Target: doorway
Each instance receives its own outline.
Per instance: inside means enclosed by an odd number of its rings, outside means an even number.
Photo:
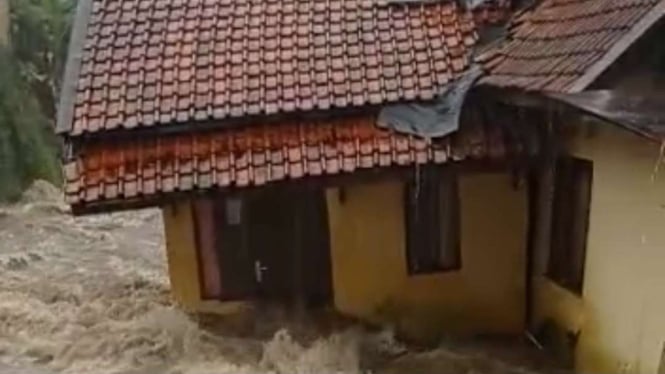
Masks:
[[[273,187],[258,190],[235,196],[222,196],[212,199],[212,217],[203,217],[196,211],[197,227],[205,227],[201,220],[212,218],[214,230],[197,230],[199,241],[199,251],[215,251],[214,256],[199,255],[203,295],[208,299],[225,300],[258,299],[277,302],[292,302],[315,306],[329,304],[332,299],[332,278],[327,209],[324,192],[320,189]],[[213,257],[216,266],[207,263]]]

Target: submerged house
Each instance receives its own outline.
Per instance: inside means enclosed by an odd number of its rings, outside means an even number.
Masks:
[[[665,139],[665,2],[646,0],[624,1],[598,0],[559,1],[546,0],[513,20],[507,39],[503,44],[480,57],[489,71],[479,84],[484,91],[514,116],[513,124],[540,128],[542,143],[540,157],[535,159],[530,177],[530,225],[527,249],[529,256],[529,325],[533,330],[550,323],[566,333],[577,371],[593,373],[665,373],[665,228],[665,177],[662,170]]]
[[[177,303],[188,310],[224,312],[254,299],[334,306],[339,312],[372,322],[391,323],[411,337],[432,337],[442,332],[519,334],[551,323],[566,333],[578,368],[591,372],[657,372],[665,338],[665,305],[659,294],[665,285],[662,191],[660,109],[639,85],[662,72],[663,0],[543,0],[515,13],[505,39],[476,58],[486,72],[469,95],[455,96],[474,76],[472,52],[478,38],[478,26],[508,14],[478,6],[475,17],[455,1],[305,0],[80,0],[75,23],[57,128],[65,140],[66,196],[76,215],[156,206],[162,208],[172,292]],[[431,108],[452,107],[456,124],[442,128]],[[515,8],[509,1],[495,1],[504,10]]]
[[[333,305],[342,313],[375,322],[389,322],[417,336],[447,329],[455,331],[520,332],[524,328],[525,286],[526,189],[516,189],[514,175],[506,164],[503,136],[479,120],[450,135],[430,139],[376,124],[381,110],[392,105],[429,101],[469,71],[471,50],[477,38],[473,16],[455,2],[391,2],[367,0],[260,0],[256,1],[91,0],[79,2],[58,124],[67,145],[65,158],[66,196],[76,215],[155,206],[163,210],[171,286],[175,300],[185,308],[197,311],[222,311],[252,299]],[[484,9],[476,17],[490,21],[498,15]]]

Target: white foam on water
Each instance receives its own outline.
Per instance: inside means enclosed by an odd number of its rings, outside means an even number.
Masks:
[[[16,365],[33,365],[62,373],[127,374],[156,372],[188,374],[262,373],[293,374],[360,373],[359,354],[361,333],[348,331],[321,337],[306,344],[298,342],[286,329],[276,332],[272,338],[223,336],[201,328],[195,319],[171,305],[169,299],[160,215],[155,211],[73,218],[56,209],[36,209],[38,193],[26,205],[4,208],[0,231],[0,362]],[[263,331],[281,325],[280,320],[266,321]]]
[[[334,334],[326,338],[317,339],[311,346],[305,347],[294,340],[287,330],[280,330],[275,334],[274,338],[265,345],[261,365],[265,368],[278,373],[309,374],[319,373],[326,374],[336,374],[340,373],[351,374],[360,373],[360,367],[359,350],[361,337],[351,331]]]
[[[132,374],[361,374],[369,357],[378,356],[392,357],[406,353],[406,348],[397,342],[390,330],[372,334],[360,328],[348,328],[331,332],[319,332],[316,325],[299,327],[307,333],[294,332],[287,313],[266,311],[266,316],[256,317],[254,332],[243,335],[204,326],[197,316],[190,316],[170,304],[161,217],[157,210],[78,218],[69,216],[49,188],[41,188],[29,196],[29,204],[0,208],[0,365],[10,365],[21,373]],[[397,361],[393,369],[431,367],[428,356],[411,354]],[[437,361],[449,359],[449,355],[433,355]],[[46,203],[39,202],[40,196],[49,196]],[[391,373],[390,365],[382,372]]]

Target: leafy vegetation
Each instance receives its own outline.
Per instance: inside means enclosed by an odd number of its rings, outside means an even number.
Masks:
[[[33,93],[38,100],[44,114],[51,118],[55,117],[56,108],[55,104],[65,63],[73,12],[75,4],[73,0],[10,0],[12,12],[11,23],[11,37],[14,54],[19,62],[19,67],[21,75],[29,85]]]
[[[55,125],[56,101],[65,60],[67,44],[74,5],[74,0],[0,0],[7,1],[10,9],[10,28],[4,28],[10,34],[1,36],[9,42],[0,46],[0,200],[9,200],[17,198],[23,189],[35,179],[44,179],[57,183],[61,180],[58,163],[57,141],[53,130]]]

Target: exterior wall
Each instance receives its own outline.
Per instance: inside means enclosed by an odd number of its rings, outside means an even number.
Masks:
[[[657,168],[661,153],[658,145],[609,125],[601,125],[577,136],[568,145],[571,154],[594,162],[594,173],[583,297],[579,297],[557,286],[543,277],[536,276],[534,291],[534,321],[538,323],[550,318],[567,330],[580,333],[575,356],[577,371],[592,373],[657,373],[665,340],[665,254],[665,176]]]
[[[504,173],[464,174],[460,178],[462,246],[462,270],[430,275],[407,276],[403,205],[403,185],[396,181],[347,187],[341,199],[339,189],[331,189],[327,193],[330,220],[335,306],[343,313],[379,323],[393,323],[399,331],[412,338],[423,339],[435,338],[443,332],[464,333],[518,333],[523,331],[525,294],[526,193],[524,189],[514,190],[509,175]]]
[[[194,308],[201,299],[201,292],[198,271],[198,262],[196,254],[196,248],[192,209],[189,202],[181,202],[162,209],[165,230],[167,257],[172,296],[176,302],[186,309]]]

